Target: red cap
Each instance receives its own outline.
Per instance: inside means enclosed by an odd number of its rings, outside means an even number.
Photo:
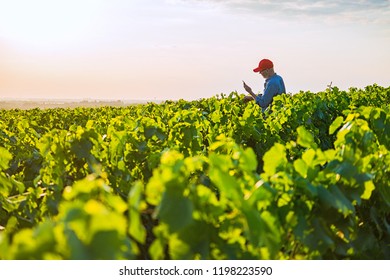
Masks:
[[[267,69],[273,68],[273,64],[272,61],[271,61],[267,59],[263,59],[259,62],[259,66],[256,68],[252,70],[255,72],[260,72]]]

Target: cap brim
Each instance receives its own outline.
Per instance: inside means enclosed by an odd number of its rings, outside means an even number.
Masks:
[[[260,72],[262,70],[258,67],[252,70],[255,72]]]

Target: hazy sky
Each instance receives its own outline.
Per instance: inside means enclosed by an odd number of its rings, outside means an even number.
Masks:
[[[390,86],[390,1],[340,1],[334,0],[324,1],[218,0],[70,0],[63,1],[45,0],[0,0],[0,99],[8,98],[133,99],[196,99],[234,91],[243,93],[242,80],[246,81],[256,92],[263,90],[263,78],[252,71],[263,57],[270,59],[274,62],[276,72],[284,78],[288,92],[296,93],[302,90],[323,91],[330,82],[342,89],[364,86],[375,83],[384,86]]]

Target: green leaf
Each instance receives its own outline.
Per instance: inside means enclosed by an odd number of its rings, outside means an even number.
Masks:
[[[362,199],[366,199],[366,200],[370,199],[372,192],[375,188],[375,185],[374,184],[371,180],[369,181],[364,182],[364,192],[361,196]]]
[[[242,197],[242,195],[240,191],[240,187],[235,177],[229,175],[226,171],[219,168],[220,167],[211,166],[209,172],[210,180],[218,187],[222,194],[230,199],[238,201],[240,201]]]
[[[388,184],[380,184],[376,186],[382,198],[382,200],[389,208],[390,206],[390,188]]]
[[[301,126],[297,128],[298,134],[297,143],[303,147],[308,148],[316,149],[317,148],[317,144],[315,143],[313,135],[308,131],[307,131],[305,127]]]
[[[5,170],[9,167],[9,162],[12,158],[12,154],[9,151],[2,147],[0,147],[0,171]]]
[[[170,255],[172,259],[179,260],[193,260],[197,257],[200,256],[201,259],[205,259],[209,256],[210,250],[210,240],[213,233],[209,231],[210,227],[209,225],[203,222],[195,222],[187,227],[177,234],[172,235],[169,241],[169,247]]]
[[[328,228],[322,223],[321,224],[321,219],[317,218],[315,218],[312,225],[314,230],[314,238],[317,239],[316,246],[323,248],[328,246],[331,247],[334,245],[334,241],[332,239],[330,235],[331,234]]]
[[[272,148],[265,153],[263,158],[264,164],[264,169],[265,173],[269,176],[273,176],[278,171],[282,170],[287,162],[286,155],[286,150],[284,145],[277,143],[272,147]]]
[[[327,207],[331,207],[336,209],[345,215],[356,212],[355,211],[355,209],[351,202],[341,191],[337,186],[333,185],[332,185],[327,189],[323,187],[322,186],[318,187],[318,195],[320,200],[326,208]]]
[[[358,173],[357,167],[348,162],[342,162],[342,163],[338,165],[334,172],[344,177],[344,178],[349,179],[355,178]]]
[[[89,257],[86,259],[105,260],[114,260],[120,258],[121,255],[122,239],[118,231],[114,230],[105,230],[103,231],[99,231],[94,234],[90,244],[88,244],[88,249]]]
[[[304,178],[308,177],[307,176],[308,167],[304,160],[300,159],[296,159],[298,160],[295,160],[293,165],[294,165],[295,170]]]
[[[191,200],[183,195],[176,191],[169,190],[164,193],[162,198],[161,203],[158,208],[158,216],[161,222],[166,223],[170,232],[172,233],[178,231],[192,223],[193,204]]]
[[[329,129],[329,134],[331,135],[340,127],[344,120],[342,116],[340,116],[336,118],[330,126]]]
[[[316,152],[312,149],[308,149],[302,154],[302,158],[304,162],[305,162],[308,167],[314,167],[315,163],[314,164],[314,160],[316,156]]]
[[[261,218],[266,226],[267,227],[266,232],[266,241],[267,246],[272,253],[273,251],[275,255],[278,250],[281,239],[281,229],[280,229],[278,221],[279,221],[277,216],[272,215],[269,211],[263,211],[261,214]]]
[[[154,136],[157,132],[157,127],[153,126],[152,127],[150,126],[148,127],[146,127],[144,131],[144,136],[145,134],[146,139],[149,139],[153,137],[153,134]]]
[[[255,171],[257,167],[257,159],[255,154],[253,150],[249,148],[242,152],[239,159],[241,169],[248,172]]]
[[[145,228],[142,223],[140,213],[142,205],[141,202],[142,202],[143,186],[141,183],[136,183],[132,188],[129,195],[129,234],[137,241],[142,244],[144,244],[146,236],[146,232]]]
[[[250,241],[254,246],[259,247],[261,246],[260,241],[261,241],[264,234],[263,234],[265,229],[263,220],[261,218],[259,211],[258,211],[254,208],[247,207],[243,207],[242,211],[245,216],[247,225],[247,227],[246,231]]]
[[[83,137],[79,141],[78,139],[74,141],[71,148],[72,152],[76,154],[79,158],[87,158],[91,156],[90,152],[92,148],[93,145],[89,139]]]

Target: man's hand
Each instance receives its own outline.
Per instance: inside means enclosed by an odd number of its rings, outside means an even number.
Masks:
[[[253,95],[254,94],[251,88],[243,81],[243,85],[245,90],[250,94]]]
[[[245,90],[251,95],[249,96],[245,96],[244,98],[244,102],[246,102],[251,101],[256,99],[256,96],[253,92],[251,88],[243,81],[243,85]]]

